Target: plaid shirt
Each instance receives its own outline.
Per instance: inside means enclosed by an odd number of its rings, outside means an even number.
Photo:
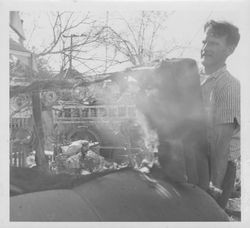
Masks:
[[[226,66],[225,66],[212,74],[208,75],[201,74],[201,81],[203,100],[207,116],[207,118],[210,128],[218,124],[233,123],[237,123],[238,127],[235,128],[235,133],[231,141],[230,146],[230,154],[229,159],[234,160],[239,157],[240,147],[240,136],[239,132],[240,118],[240,85],[239,81],[235,78],[227,71]]]

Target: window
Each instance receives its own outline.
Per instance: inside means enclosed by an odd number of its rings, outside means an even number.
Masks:
[[[71,116],[71,109],[69,108],[65,108],[64,111],[64,117],[66,118],[70,118]]]
[[[84,108],[83,110],[82,108],[82,117],[86,118],[87,116],[88,118],[89,110],[88,108]]]
[[[136,115],[135,108],[133,107],[128,107],[128,116],[131,117],[135,117]]]
[[[98,108],[98,117],[107,117],[107,109],[103,107],[102,108]]]
[[[118,116],[121,117],[125,117],[126,115],[126,107],[122,106],[118,108]]]
[[[97,117],[97,109],[95,108],[91,108],[90,111],[91,114],[89,115],[92,117]]]
[[[115,117],[117,114],[117,109],[115,108],[109,108],[109,117]]]
[[[74,108],[73,110],[72,108],[72,117],[80,117],[80,110],[78,108]]]

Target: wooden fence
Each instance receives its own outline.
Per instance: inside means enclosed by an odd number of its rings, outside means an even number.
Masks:
[[[10,166],[19,167],[27,167],[27,161],[26,163],[27,154],[24,152],[13,152],[11,153],[10,154]],[[46,156],[49,162],[52,162],[54,160],[53,155],[49,155],[51,154],[47,155]]]
[[[25,152],[11,152],[10,155],[10,165],[16,167],[24,167],[26,166],[26,162],[25,161],[26,157]]]

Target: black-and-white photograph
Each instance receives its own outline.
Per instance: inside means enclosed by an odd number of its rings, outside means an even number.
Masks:
[[[249,13],[247,1],[237,1],[200,2],[158,3],[160,7],[141,2],[136,4],[121,2],[109,9],[103,1],[98,7],[57,8],[59,2],[53,2],[53,7],[40,7],[39,3],[24,7],[8,7],[8,28],[5,35],[9,41],[8,57],[9,71],[6,75],[9,89],[8,106],[8,148],[3,152],[8,152],[6,163],[8,163],[8,182],[9,222],[216,222],[242,222],[242,181],[244,177],[241,173],[242,159],[241,135],[243,116],[241,112],[244,104],[241,97],[247,71],[246,67],[249,60],[245,50],[249,47]]]

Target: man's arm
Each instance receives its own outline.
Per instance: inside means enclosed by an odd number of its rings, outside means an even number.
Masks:
[[[235,122],[236,119],[239,125],[240,121],[240,83],[235,79],[229,78],[226,84],[221,88],[216,90],[215,97],[215,126],[213,130],[212,138],[211,159],[211,179],[214,185],[220,188],[224,178],[226,172],[227,164],[229,156],[229,146],[236,127]]]
[[[211,180],[213,185],[218,188],[221,188],[222,183],[226,172],[228,159],[229,157],[229,148],[230,142],[234,133],[235,127],[236,126],[232,123],[228,123],[224,124],[219,124],[215,126],[214,131],[212,136],[211,161]]]

